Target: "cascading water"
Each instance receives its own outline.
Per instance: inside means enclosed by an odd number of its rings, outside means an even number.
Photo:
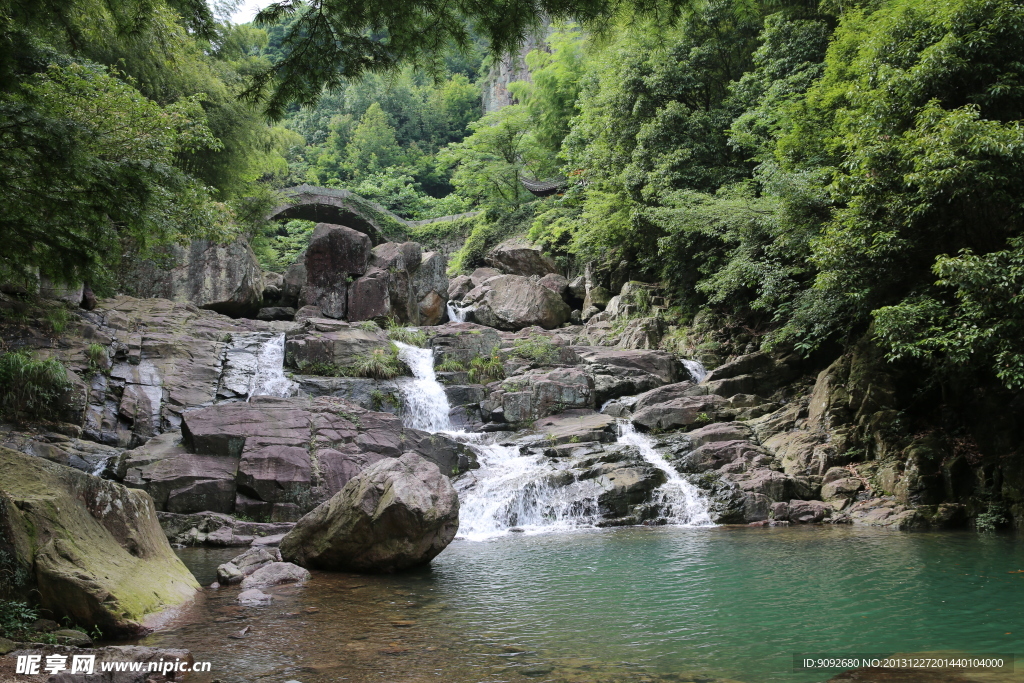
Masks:
[[[713,524],[710,517],[706,500],[695,486],[683,478],[660,453],[656,451],[650,438],[636,431],[634,425],[627,420],[619,420],[617,425],[619,433],[618,442],[635,447],[646,461],[663,472],[667,478],[667,482],[654,491],[653,503],[660,508],[663,516],[671,524],[694,526],[707,526]]]
[[[682,363],[689,373],[694,382],[699,383],[707,376],[707,370],[700,361],[689,359],[683,359]]]
[[[456,484],[460,497],[460,536],[470,540],[482,540],[505,534],[511,529],[527,533],[544,532],[594,526],[600,519],[598,500],[599,491],[594,481],[578,481],[574,474],[543,455],[523,454],[519,446],[483,442],[484,435],[462,434],[461,440],[476,451],[480,468],[463,476]]]
[[[523,452],[519,446],[495,443],[496,435],[453,431],[449,416],[450,407],[444,387],[435,379],[432,350],[397,342],[400,357],[410,368],[415,378],[398,381],[403,400],[403,421],[406,426],[434,433],[441,432],[475,451],[480,467],[465,474],[454,483],[460,498],[460,536],[469,540],[484,540],[513,530],[532,533],[594,526],[602,519],[597,500],[601,490],[596,480],[580,480],[565,460]],[[695,526],[711,524],[706,504],[695,487],[681,477],[653,447],[649,438],[636,432],[629,421],[619,421],[619,442],[638,448],[644,459],[665,473],[668,481],[654,492],[654,502],[669,523]]]
[[[471,306],[459,307],[453,302],[449,301],[446,306],[449,319],[452,322],[466,322],[468,314],[475,309]]]
[[[449,414],[450,406],[447,396],[442,385],[437,381],[433,366],[434,358],[432,349],[418,347],[399,342],[394,342],[399,349],[399,356],[412,370],[415,379],[400,380],[399,385],[403,400],[403,422],[409,427],[433,433],[443,431],[451,431],[452,427]]]
[[[285,334],[277,335],[261,344],[256,354],[256,372],[252,380],[247,400],[255,396],[265,396],[288,397],[295,393],[296,384],[284,374]]]
[[[593,525],[598,520],[597,491],[593,483],[576,482],[572,473],[554,464],[543,455],[522,455],[519,446],[494,444],[491,435],[452,430],[449,414],[450,405],[443,387],[437,381],[433,366],[433,351],[398,342],[399,357],[411,368],[415,379],[400,380],[399,385],[403,400],[403,421],[406,426],[433,433],[444,432],[451,438],[466,445],[476,453],[480,468],[467,474],[456,483],[460,496],[460,535],[468,539],[479,540],[506,533],[510,528],[532,531]]]

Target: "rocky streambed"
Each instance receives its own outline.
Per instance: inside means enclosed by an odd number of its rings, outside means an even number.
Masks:
[[[267,558],[285,544],[269,571],[296,590],[309,576],[287,559],[312,567],[384,571],[425,564],[455,538],[471,541],[639,525],[710,530],[718,525],[782,526],[827,523],[905,528],[939,528],[964,522],[966,507],[930,494],[957,473],[929,471],[924,442],[895,454],[872,430],[893,420],[891,379],[872,370],[877,355],[866,345],[816,373],[796,354],[747,353],[716,361],[709,373],[698,360],[660,349],[666,303],[649,284],[624,283],[615,296],[586,277],[567,282],[533,249],[507,248],[492,253],[494,265],[447,283],[435,254],[410,243],[369,245],[329,226],[317,230],[296,295],[305,306],[285,320],[232,319],[186,302],[126,297],[102,300],[71,317],[64,335],[47,337],[30,326],[15,343],[62,359],[72,384],[51,422],[0,431],[0,465],[13,474],[0,481],[5,596],[19,597],[43,590],[45,610],[115,636],[143,632],[154,613],[192,600],[198,587],[167,546],[227,548],[235,556]],[[350,375],[368,357],[396,365],[406,374],[384,380]],[[454,320],[445,324],[385,329],[371,321],[386,313],[406,322]],[[160,584],[152,592],[129,581],[138,571]],[[321,542],[344,527],[357,544]],[[445,495],[451,504],[428,525],[401,521],[431,519]],[[234,604],[266,604],[274,596],[263,594]],[[364,567],[338,561],[355,555],[371,558]],[[365,519],[344,512],[366,508]]]

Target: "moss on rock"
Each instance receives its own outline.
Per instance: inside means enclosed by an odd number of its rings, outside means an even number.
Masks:
[[[47,616],[58,620],[66,616],[82,626],[98,626],[105,634],[128,635],[142,632],[145,617],[190,599],[200,585],[172,551],[160,527],[152,499],[147,493],[100,479],[71,468],[0,447],[0,501],[6,514],[0,527],[0,545],[13,551],[15,565],[32,569],[23,585],[10,587],[9,596],[27,598],[37,603]]]

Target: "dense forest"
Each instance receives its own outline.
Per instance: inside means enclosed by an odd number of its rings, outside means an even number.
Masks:
[[[1024,241],[1022,234],[1022,6],[1010,0],[883,0],[851,3],[730,0],[622,8],[611,14],[588,3],[546,9],[549,28],[531,11],[510,12],[507,26],[494,13],[455,5],[434,17],[444,29],[416,42],[430,16],[426,4],[326,10],[320,3],[273,5],[250,26],[230,23],[231,2],[214,8],[189,0],[2,3],[2,130],[6,160],[0,178],[6,209],[0,266],[6,279],[38,270],[54,279],[84,279],[109,292],[122,259],[158,253],[162,244],[199,237],[227,240],[246,232],[269,269],[283,269],[310,231],[307,224],[265,225],[261,217],[283,187],[304,183],[351,189],[410,219],[484,209],[475,222],[452,224],[467,240],[450,264],[452,273],[482,264],[482,251],[508,235],[522,231],[572,269],[589,260],[611,270],[626,261],[631,276],[669,285],[680,322],[703,311],[751,331],[761,348],[791,347],[804,354],[849,343],[870,329],[891,360],[910,360],[942,378],[976,370],[1014,391],[1024,387]],[[545,32],[544,48],[526,55],[532,79],[509,86],[519,103],[482,116],[479,86],[493,60],[532,30]],[[536,201],[518,182],[520,177],[567,179],[565,194]],[[321,32],[344,18],[349,29],[326,43]]]

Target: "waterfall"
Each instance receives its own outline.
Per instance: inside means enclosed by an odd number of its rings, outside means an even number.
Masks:
[[[256,371],[251,382],[251,388],[246,399],[250,399],[254,396],[265,396],[286,397],[294,395],[297,385],[284,374],[284,361],[285,335],[281,333],[260,344],[256,353]]]
[[[600,519],[597,496],[599,492],[593,481],[575,481],[573,474],[544,455],[522,455],[519,446],[492,444],[471,440],[472,436],[483,439],[484,435],[463,434],[463,440],[477,452],[480,468],[465,475],[455,483],[460,497],[460,536],[468,540],[482,540],[505,534],[511,529],[528,533],[534,533],[594,526]]]
[[[466,322],[468,314],[475,309],[471,306],[459,307],[453,302],[449,301],[447,304],[447,311],[450,322]]]
[[[406,426],[434,433],[443,431],[451,438],[466,445],[476,453],[480,469],[469,472],[456,482],[460,497],[460,535],[467,539],[480,540],[503,534],[512,528],[530,531],[561,529],[592,525],[599,520],[596,485],[592,482],[575,482],[572,474],[543,455],[522,455],[517,445],[504,446],[490,442],[491,435],[453,431],[449,416],[449,403],[443,387],[437,381],[433,366],[433,351],[395,341],[399,349],[399,356],[412,370],[414,378],[398,381],[403,400],[403,421]]]
[[[637,432],[633,424],[626,420],[618,420],[618,443],[626,444],[637,448],[646,461],[663,472],[667,478],[667,482],[654,491],[652,502],[661,508],[663,515],[669,523],[692,526],[703,526],[712,525],[706,500],[695,486],[683,478],[660,453],[655,450],[651,439],[646,435]]]
[[[433,433],[452,430],[449,414],[450,406],[444,387],[435,379],[433,350],[429,348],[421,348],[400,342],[394,342],[399,349],[399,356],[411,369],[415,379],[400,380],[398,384],[403,400],[403,422],[409,427]]]
[[[688,359],[683,359],[682,362],[684,366],[687,370],[695,383],[700,383],[707,376],[707,371],[700,361]]]
[[[403,400],[403,423],[408,427],[433,433],[442,432],[476,452],[480,467],[461,476],[454,482],[460,498],[460,536],[469,540],[482,540],[507,533],[511,530],[534,533],[594,526],[602,520],[597,499],[602,490],[594,479],[580,481],[567,460],[549,458],[541,454],[524,454],[519,446],[495,443],[496,435],[453,431],[449,416],[450,407],[444,388],[435,378],[433,350],[396,342],[399,356],[410,368],[415,378],[398,380]],[[665,473],[668,481],[654,492],[652,501],[671,524],[711,525],[706,503],[694,486],[680,476],[653,447],[649,438],[636,432],[629,421],[620,421],[618,442],[637,448],[645,460]]]

